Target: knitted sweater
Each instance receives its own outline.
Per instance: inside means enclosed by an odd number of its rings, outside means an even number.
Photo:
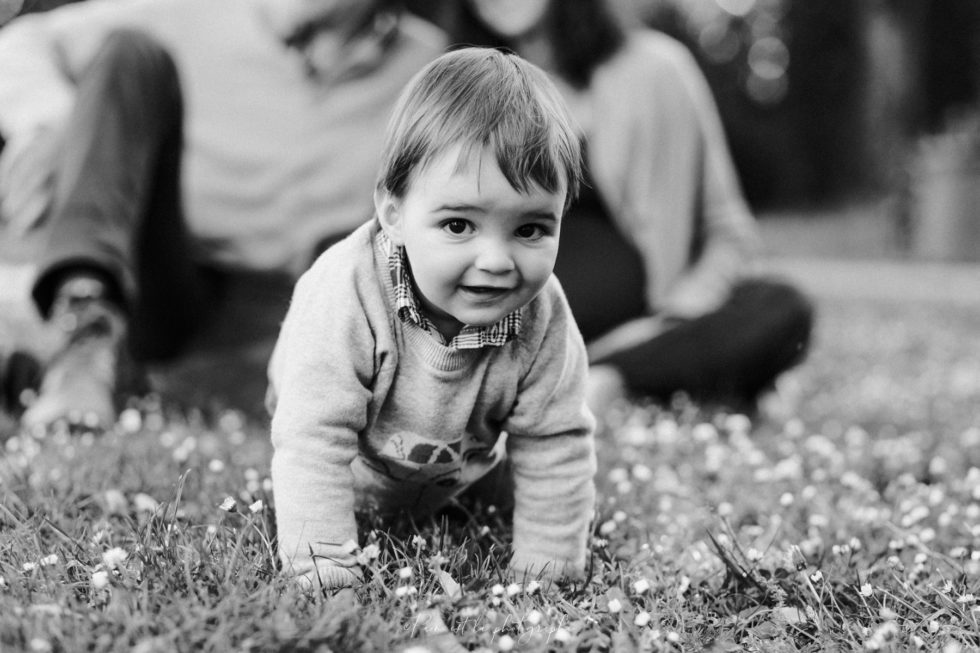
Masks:
[[[287,16],[307,12],[312,4],[304,0],[87,0],[50,11],[19,17],[0,29],[0,133],[9,145],[18,139],[29,139],[38,127],[63,127],[74,103],[74,84],[108,31],[118,27],[142,30],[161,42],[176,60],[186,109],[182,188],[186,218],[202,258],[217,265],[258,271],[279,270],[299,275],[310,264],[315,245],[327,236],[349,233],[373,214],[372,196],[385,126],[394,100],[413,74],[443,51],[444,37],[432,25],[404,13],[395,37],[369,61],[339,81],[328,84],[307,73],[301,53],[284,45]]]
[[[588,161],[594,181],[616,224],[643,255],[647,276],[648,303],[651,309],[693,319],[718,308],[726,300],[733,285],[748,270],[748,264],[760,248],[756,226],[743,197],[712,94],[694,58],[684,46],[668,36],[648,30],[634,30],[616,55],[596,69],[586,93],[595,120],[588,138]]]
[[[389,264],[376,241],[377,222],[373,220],[323,254],[299,280],[270,365],[273,455],[272,472],[277,514],[280,558],[292,575],[318,575],[327,586],[352,582],[355,560],[345,543],[356,540],[355,509],[368,507],[423,515],[443,505],[507,457],[514,477],[513,569],[555,575],[580,573],[584,570],[587,534],[593,510],[595,461],[592,418],[584,403],[584,388],[587,366],[584,346],[555,277],[523,310],[520,335],[503,346],[466,349],[447,348],[416,324],[396,317]]]

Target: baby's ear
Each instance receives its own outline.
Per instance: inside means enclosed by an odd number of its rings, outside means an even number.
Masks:
[[[387,190],[379,188],[375,190],[374,195],[375,210],[380,223],[387,236],[397,247],[404,244],[402,233],[402,202]]]

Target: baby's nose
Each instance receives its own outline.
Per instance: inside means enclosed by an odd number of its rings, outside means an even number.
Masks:
[[[515,269],[515,264],[510,249],[506,244],[493,241],[488,241],[481,248],[476,260],[475,264],[478,269],[495,274],[501,274],[509,272]]]

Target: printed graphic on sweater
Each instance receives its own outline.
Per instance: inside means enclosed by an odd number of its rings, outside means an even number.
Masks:
[[[466,437],[450,441],[427,438],[416,433],[402,431],[391,435],[376,455],[364,457],[364,463],[375,472],[394,481],[433,485],[445,488],[466,487],[484,475],[503,458],[505,436],[503,433],[494,446]]]

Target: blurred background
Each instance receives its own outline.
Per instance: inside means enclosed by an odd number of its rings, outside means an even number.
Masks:
[[[685,43],[697,57],[714,92],[746,196],[760,218],[767,243],[775,254],[952,261],[980,261],[980,55],[980,3],[975,0],[618,0],[625,17],[664,31]],[[405,0],[409,10],[438,23],[440,0]],[[44,11],[67,0],[24,0],[23,12]]]
[[[970,0],[619,0],[626,16],[668,33],[686,44],[697,57],[713,89],[747,197],[762,221],[770,247],[795,254],[801,230],[809,236],[806,253],[953,260],[980,260],[980,132],[977,91],[980,86],[980,2]],[[409,8],[435,21],[438,17],[439,0],[408,0]]]

